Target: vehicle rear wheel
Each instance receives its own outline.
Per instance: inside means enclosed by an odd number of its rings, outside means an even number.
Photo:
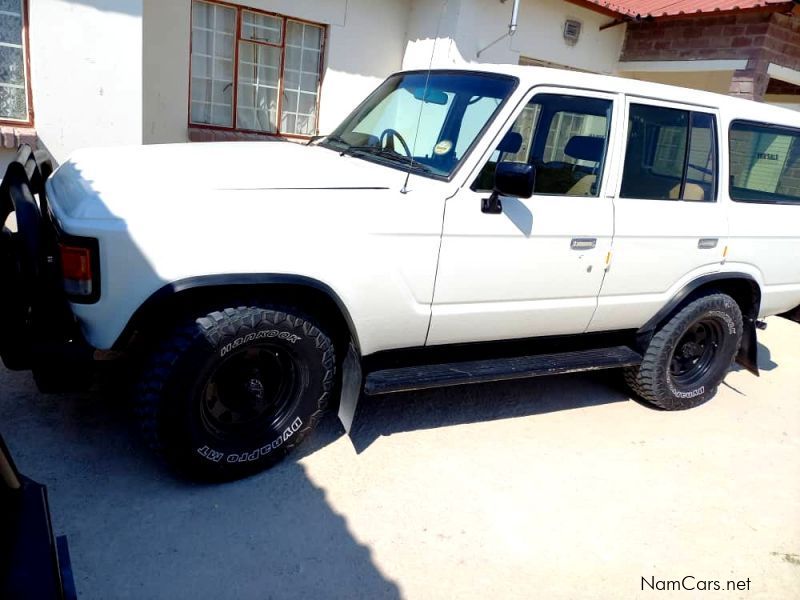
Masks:
[[[695,300],[683,308],[658,331],[649,344],[640,366],[626,368],[625,373],[626,382],[635,394],[651,404],[666,410],[683,410],[699,406],[712,398],[728,371],[738,351],[742,336],[743,326],[740,308],[732,298],[724,294],[712,294]]]
[[[136,391],[134,409],[148,444],[181,470],[202,478],[233,479],[267,468],[278,462],[312,430],[326,409],[334,383],[335,357],[332,341],[310,319],[276,309],[241,307],[227,309],[198,318],[175,331],[151,357]]]

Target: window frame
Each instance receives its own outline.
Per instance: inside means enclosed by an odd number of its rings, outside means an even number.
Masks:
[[[478,146],[485,138],[491,127],[503,118],[503,112],[514,100],[520,84],[520,79],[512,75],[484,71],[464,69],[443,69],[435,69],[436,74],[471,75],[492,78],[504,78],[511,82],[508,95],[498,107],[492,118],[486,122],[466,151],[462,159],[448,176],[424,172],[414,173],[415,176],[448,183],[453,181],[462,169],[467,161],[477,154]],[[344,123],[349,121],[368,104],[374,93],[392,77],[429,73],[428,69],[413,69],[392,73],[370,94],[364,98],[334,130],[335,133]],[[408,169],[399,167],[375,156],[363,154],[357,158],[408,173]],[[325,143],[327,135],[320,142],[321,147],[332,148]],[[459,185],[468,185],[468,179]],[[506,128],[507,121],[501,126]]]
[[[613,125],[623,118],[624,97],[616,92],[603,89],[564,86],[542,83],[529,88],[522,96],[512,113],[508,116],[499,133],[492,141],[489,147],[469,174],[466,185],[473,193],[484,194],[492,191],[479,188],[477,184],[483,170],[491,159],[498,145],[504,137],[514,126],[526,108],[540,95],[562,95],[580,98],[609,101],[611,105],[610,118],[608,123],[602,174],[599,183],[597,196],[581,196],[575,195],[534,193],[532,197],[551,198],[588,198],[596,200],[604,197],[609,186],[618,187],[612,177],[617,168],[615,155],[618,142],[615,138],[619,129]],[[533,129],[533,135],[526,162],[530,165],[530,155],[533,150],[533,143],[541,114],[537,114]]]
[[[284,138],[309,140],[319,134],[320,109],[327,50],[328,34],[328,25],[321,23],[220,0],[191,0],[189,25],[190,29],[189,54],[189,77],[187,123],[189,129],[198,129],[228,132],[232,134],[240,133],[275,138]],[[192,32],[195,2],[201,2],[233,9],[235,14],[232,97],[232,127],[193,122],[191,117],[192,89]],[[316,104],[316,121],[315,134],[282,133],[281,126],[285,87],[284,82],[287,25],[290,21],[320,28],[321,41]],[[241,42],[249,43],[280,49],[281,61],[279,72],[278,101],[275,132],[270,132],[238,127],[239,49]],[[242,19],[244,11],[280,19],[282,29],[281,44],[253,40],[242,37]]]
[[[731,134],[735,125],[740,124],[747,126],[752,126],[774,130],[779,134],[790,135],[800,137],[800,128],[795,128],[788,126],[745,119],[732,119],[728,127],[728,170],[729,174],[728,195],[729,199],[734,202],[746,204],[772,205],[785,206],[800,206],[800,199],[796,202],[784,201],[769,201],[753,199],[747,199],[735,198],[732,193],[734,187],[732,184],[733,175],[732,171]]]
[[[0,125],[4,126],[21,127],[34,127],[34,113],[31,81],[29,28],[29,0],[21,0],[21,9],[22,29],[21,34],[23,57],[23,66],[25,81],[25,88],[27,112],[27,120],[12,119],[0,116]]]
[[[622,128],[621,150],[619,170],[619,179],[617,183],[615,197],[622,200],[669,202],[688,202],[694,204],[698,202],[681,198],[645,198],[622,196],[622,190],[625,172],[625,165],[628,149],[628,140],[630,129],[630,114],[632,105],[639,105],[654,108],[669,109],[683,111],[689,114],[684,162],[681,181],[681,189],[687,182],[689,166],[688,162],[691,150],[691,144],[692,122],[694,114],[709,115],[712,120],[714,140],[712,147],[714,151],[714,175],[712,183],[713,197],[698,203],[703,204],[714,204],[720,202],[720,172],[722,164],[722,141],[719,110],[715,107],[704,105],[688,104],[626,94],[625,110]]]

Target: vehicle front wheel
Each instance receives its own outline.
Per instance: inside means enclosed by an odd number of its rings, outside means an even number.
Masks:
[[[170,462],[193,476],[215,479],[233,479],[270,467],[279,461],[311,431],[327,407],[335,377],[335,354],[331,339],[306,317],[275,309],[252,307],[230,308],[195,319],[174,331],[151,356],[135,393],[134,408],[147,442]]]
[[[730,368],[739,348],[743,329],[742,315],[739,306],[730,296],[723,294],[712,294],[693,301],[683,308],[658,331],[649,344],[640,366],[626,368],[625,373],[626,382],[635,394],[651,404],[666,410],[684,410],[698,406],[711,399]]]

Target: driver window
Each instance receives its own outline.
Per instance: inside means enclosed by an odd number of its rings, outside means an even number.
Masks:
[[[493,186],[494,173],[498,162],[528,162],[536,167],[535,194],[595,197],[599,195],[610,127],[612,104],[610,100],[554,94],[539,94],[525,108],[484,167],[472,187],[474,191],[490,191]]]

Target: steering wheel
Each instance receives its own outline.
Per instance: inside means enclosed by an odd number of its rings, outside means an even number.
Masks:
[[[402,136],[398,131],[392,128],[386,128],[381,134],[379,139],[381,147],[386,147],[394,151],[394,144],[389,148],[388,142],[390,137],[394,137],[400,142],[408,158],[413,158],[411,150]],[[386,138],[386,144],[384,144],[384,138]]]

